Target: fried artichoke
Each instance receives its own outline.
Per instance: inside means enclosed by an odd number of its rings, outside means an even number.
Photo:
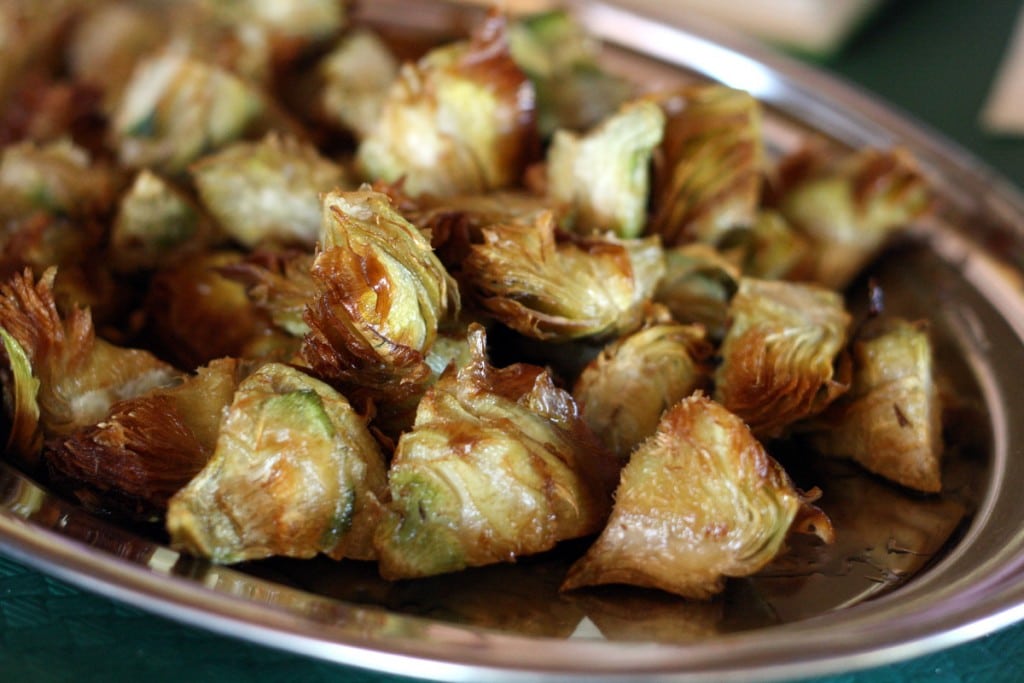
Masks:
[[[483,24],[470,41],[436,48],[415,64],[404,65],[385,102],[378,123],[359,146],[357,160],[368,180],[394,182],[402,178],[404,190],[412,196],[428,193],[443,196],[482,192],[513,185],[519,180],[525,164],[535,152],[535,111],[533,87],[508,54],[505,19],[495,13]]]
[[[789,171],[786,186],[778,203],[780,212],[813,242],[814,247],[813,280],[834,289],[843,289],[898,231],[926,212],[931,204],[931,192],[913,157],[904,150],[882,151],[869,148],[830,164],[826,159],[802,159],[791,163],[804,167],[799,172]]]
[[[533,83],[536,92],[538,129],[545,139],[559,129],[572,130],[587,130],[618,109],[633,93],[633,85],[623,78],[605,71],[598,63],[599,49],[596,41],[590,38],[570,13],[564,10],[554,10],[525,17],[512,23],[509,28],[509,41],[512,57]]]
[[[550,549],[560,541],[596,532],[606,517],[617,466],[585,426],[569,393],[555,387],[549,374],[538,367],[518,363],[499,370],[487,364],[484,331],[477,326],[471,331],[472,361],[459,372],[448,372],[421,400],[413,429],[400,437],[389,473],[392,504],[375,537],[382,576],[388,579],[420,577],[500,562]]]
[[[184,368],[196,368],[214,359],[229,356],[287,358],[297,349],[297,342],[277,334],[268,314],[248,298],[245,287],[224,274],[222,270],[242,261],[243,255],[233,251],[205,251],[193,259],[187,259],[160,270],[152,278],[146,303],[150,331],[162,353]],[[256,353],[253,349],[268,349],[267,353]]]
[[[142,521],[155,521],[161,518],[171,497],[197,475],[212,455],[220,427],[221,418],[246,370],[246,365],[236,359],[220,359],[202,368],[173,388],[159,389],[116,403],[103,421],[77,431],[67,437],[50,441],[43,452],[43,460],[52,480],[60,487],[69,489],[89,509],[113,512]]]
[[[729,308],[731,323],[720,350],[722,361],[715,374],[715,398],[747,423],[755,434],[761,437],[780,437],[789,425],[798,420],[817,415],[848,388],[847,378],[836,375],[837,357],[846,345],[850,317],[839,294],[814,285],[743,278]]]
[[[542,213],[533,225],[497,224],[483,230],[484,243],[472,247],[464,265],[464,275],[483,307],[497,319],[526,336],[544,340],[563,341],[586,337],[602,338],[625,333],[637,328],[642,321],[643,304],[650,299],[665,268],[658,239],[637,240],[583,239],[556,242],[554,218],[551,213]]]
[[[381,113],[389,91],[399,72],[399,62],[386,45],[374,32],[364,29],[354,31],[344,36],[336,47],[320,62],[319,71],[324,84],[321,95],[321,108],[325,117],[349,130],[360,140],[368,137],[381,118]]]
[[[111,229],[108,248],[112,267],[121,272],[135,272],[154,269],[170,264],[190,252],[198,251],[212,241],[212,232],[198,207],[181,191],[164,179],[148,170],[144,170],[138,173],[131,187],[121,198],[116,216]]]
[[[333,558],[374,559],[371,541],[387,492],[384,458],[361,417],[354,412],[344,397],[322,383],[287,365],[269,363],[241,382],[221,426],[214,454],[204,469],[169,501],[166,523],[173,547],[224,564],[272,556],[311,557],[321,552]]]
[[[315,148],[291,138],[271,134],[258,143],[235,143],[216,154],[203,158],[190,169],[202,203],[217,221],[225,233],[245,247],[252,248],[262,243],[291,244],[312,248],[319,235],[321,212],[320,194],[337,189],[344,189],[347,183],[344,169],[320,155]]]
[[[112,205],[116,194],[116,183],[109,169],[93,162],[88,152],[65,139],[43,145],[25,142],[4,147],[0,161],[0,275],[7,277],[30,265],[38,275],[48,266],[60,266],[62,271],[88,260],[102,238],[102,218]]]
[[[276,327],[297,339],[309,333],[310,329],[304,318],[307,305],[316,297],[316,286],[311,274],[314,257],[304,252],[290,251],[283,252],[259,250],[243,260],[229,264],[219,269],[221,274],[244,285],[247,295],[256,307],[265,312]]]
[[[664,415],[656,433],[638,448],[623,471],[610,520],[598,540],[571,569],[562,589],[568,590],[598,584],[623,583],[656,588],[694,599],[708,599],[723,590],[725,577],[750,576],[766,565],[782,548],[787,534],[794,528],[812,531],[828,541],[833,534],[828,518],[809,503],[738,417],[699,393],[680,402]]]
[[[214,18],[227,24],[246,28],[257,27],[266,31],[274,38],[281,40],[294,40],[303,43],[313,43],[331,37],[343,28],[347,22],[346,2],[337,0],[290,0],[286,4],[275,0],[196,0],[196,4],[208,10]]]
[[[640,330],[609,345],[582,372],[573,389],[573,395],[586,422],[602,442],[625,463],[636,445],[654,433],[664,411],[695,391],[705,386],[710,378],[710,368],[705,365],[712,351],[702,326],[676,324],[669,319],[654,322]]]
[[[696,240],[713,244],[727,231],[753,224],[760,201],[764,158],[762,141],[760,104],[746,92],[717,85],[702,85],[692,87],[663,101],[668,116],[661,151],[661,162],[655,172],[654,212],[648,231],[661,235],[667,247]]]
[[[459,308],[459,289],[432,251],[429,240],[397,212],[386,195],[367,189],[351,192],[333,192],[324,197],[321,248],[310,271],[317,291],[304,316],[310,331],[303,342],[302,357],[318,375],[345,387],[346,395],[400,402],[422,391],[430,372],[424,359],[435,340],[440,322],[456,315]]]
[[[130,168],[149,167],[169,175],[181,173],[195,159],[243,136],[266,107],[261,95],[238,77],[215,65],[193,58],[172,47],[139,63],[134,70],[113,119],[112,130],[120,162]]]
[[[14,405],[7,405],[8,414],[30,416],[33,409],[25,404],[29,396],[34,396],[38,407],[38,424],[31,430],[24,416],[20,421],[18,442],[23,445],[39,445],[38,437],[31,435],[37,428],[43,437],[63,436],[102,420],[115,402],[140,395],[151,389],[173,383],[181,374],[147,351],[118,347],[95,335],[91,316],[88,310],[74,307],[64,315],[59,314],[53,297],[54,269],[48,269],[37,282],[29,271],[16,275],[0,286],[0,327],[4,332],[4,345],[12,364]],[[15,454],[28,462],[34,462],[39,453],[24,452]],[[26,359],[32,374],[25,374]]]
[[[67,51],[68,68],[75,78],[103,91],[104,111],[112,111],[131,76],[136,63],[155,50],[166,40],[166,20],[150,7],[142,7],[138,3],[116,2],[89,3],[72,28]]]
[[[719,249],[738,264],[744,275],[751,277],[770,280],[779,279],[803,281],[810,279],[813,275],[810,263],[815,257],[810,240],[796,229],[778,212],[770,210],[761,210],[752,226],[725,233],[719,241]]]
[[[547,155],[547,190],[555,202],[567,207],[564,223],[580,234],[597,234],[611,232],[622,238],[639,237],[646,224],[650,184],[650,162],[653,149],[661,140],[666,117],[657,103],[647,100],[638,100],[626,104],[618,112],[604,120],[599,126],[582,137],[567,131],[556,131]]]
[[[741,273],[733,263],[709,245],[696,243],[665,250],[665,275],[659,283],[654,297],[655,301],[667,307],[678,322],[702,324],[707,330],[710,338],[720,340],[724,335],[728,319],[729,303],[738,288]]]
[[[811,441],[821,453],[851,458],[869,470],[906,487],[929,493],[941,492],[942,424],[942,407],[936,382],[932,347],[926,327],[897,318],[881,318],[869,322],[852,344],[853,376],[850,391],[835,403],[817,420]]]
[[[472,245],[484,243],[483,229],[496,224],[514,223],[531,226],[544,212],[554,209],[549,198],[519,191],[498,191],[480,195],[464,195],[448,198],[422,197],[414,201],[404,200],[409,206],[403,207],[402,214],[431,237],[431,241],[439,257],[450,271],[460,271]]]
[[[66,139],[44,145],[37,145],[29,141],[5,147],[0,160],[0,216],[23,216],[37,211],[51,215],[81,218],[94,216],[107,210],[113,202],[116,192],[115,182],[106,168],[94,166],[88,152]]]

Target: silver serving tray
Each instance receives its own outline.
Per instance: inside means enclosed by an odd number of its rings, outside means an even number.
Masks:
[[[836,548],[801,547],[752,581],[734,583],[723,599],[701,606],[643,592],[588,592],[568,597],[557,594],[557,582],[574,551],[435,581],[386,584],[374,578],[372,566],[352,563],[270,561],[230,569],[182,556],[151,540],[153,534],[112,525],[46,490],[12,467],[0,462],[0,552],[79,586],[189,624],[275,647],[367,669],[441,680],[587,680],[624,677],[674,681],[790,678],[879,665],[932,652],[986,634],[1024,618],[1024,495],[1024,404],[1015,382],[1024,362],[1024,198],[970,156],[849,86],[718,29],[675,17],[645,18],[609,4],[579,2],[575,8],[592,33],[606,42],[608,65],[654,89],[703,78],[747,90],[771,108],[764,127],[771,150],[784,153],[813,133],[839,147],[903,145],[918,156],[943,199],[936,218],[913,229],[913,240],[872,267],[897,312],[930,318],[951,392],[962,398],[951,424],[953,448],[944,473],[946,488],[939,497],[916,497],[839,465],[827,464],[835,489],[822,500],[842,539]],[[363,17],[398,30],[428,31],[468,23],[479,10],[442,2],[379,0],[362,5]]]

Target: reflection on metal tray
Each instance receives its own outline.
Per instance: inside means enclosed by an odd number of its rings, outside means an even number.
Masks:
[[[773,108],[764,125],[771,148],[790,150],[810,131],[842,147],[901,142],[922,159],[945,200],[936,221],[918,228],[910,242],[873,265],[870,275],[884,286],[890,311],[931,321],[944,378],[957,401],[950,416],[944,493],[930,497],[911,494],[839,461],[808,462],[796,444],[775,451],[801,486],[831,482],[822,506],[837,525],[837,545],[799,542],[756,577],[732,583],[722,599],[698,604],[653,592],[612,587],[563,595],[556,589],[580,547],[574,542],[539,557],[428,580],[388,583],[378,579],[373,565],[351,562],[271,560],[228,569],[182,556],[160,545],[160,531],[115,527],[46,492],[7,465],[0,464],[0,550],[73,582],[196,625],[311,655],[390,672],[447,679],[536,680],[539,675],[587,680],[598,674],[717,680],[731,675],[761,679],[820,673],[912,656],[972,637],[1024,616],[1024,500],[1014,488],[1024,475],[1024,405],[1012,381],[1024,361],[1024,302],[1016,264],[1024,263],[1024,206],[1018,196],[963,154],[822,74],[760,51],[731,36],[708,37],[596,2],[577,5],[583,22],[608,44],[608,65],[654,87],[706,77],[747,89]],[[445,3],[388,0],[363,4],[363,17],[405,34],[468,25],[479,10]]]

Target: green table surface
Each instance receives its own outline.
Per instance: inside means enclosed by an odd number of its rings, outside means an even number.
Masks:
[[[0,555],[0,681],[243,681],[365,681],[393,683],[406,679],[323,662],[231,639],[179,624],[80,590]],[[820,65],[872,92],[976,154],[1020,187],[1024,185],[1024,139],[998,138],[984,134],[977,125],[978,114],[1021,7],[1019,0],[890,0],[839,54]],[[1017,625],[957,647],[898,664],[813,680],[831,683],[917,681],[1024,681],[1024,625]]]

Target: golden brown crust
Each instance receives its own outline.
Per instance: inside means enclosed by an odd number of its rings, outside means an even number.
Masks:
[[[483,230],[484,243],[473,245],[464,263],[464,275],[480,304],[494,317],[524,335],[543,340],[565,340],[586,337],[606,337],[638,327],[642,321],[642,304],[651,295],[634,266],[629,249],[622,243],[594,238],[557,240],[553,215],[545,211],[530,225],[511,224],[493,225]]]
[[[43,453],[43,459],[56,484],[71,489],[89,508],[118,512],[144,521],[162,514],[170,498],[199,472],[209,456],[178,412],[173,400],[165,394],[137,398],[117,405],[103,422],[76,433],[66,439],[48,444]]]
[[[661,236],[666,246],[678,245],[695,240],[714,242],[726,231],[734,227],[752,225],[761,195],[763,156],[760,125],[760,106],[748,93],[719,86],[700,86],[688,89],[667,101],[668,118],[655,175],[654,203],[656,208],[648,230]]]
[[[699,393],[683,400],[664,415],[657,432],[635,451],[622,473],[612,513],[604,531],[585,556],[572,566],[562,588],[568,590],[596,584],[625,583],[656,588],[694,599],[707,599],[723,590],[725,577],[753,575],[779,552],[796,516],[807,503],[778,463],[772,459],[739,418]],[[823,516],[814,516],[824,528]]]
[[[850,316],[845,310],[841,296],[829,290],[809,285],[744,278],[730,305],[731,326],[721,347],[722,362],[715,375],[715,398],[748,423],[755,434],[764,437],[778,437],[795,421],[818,414],[848,388],[836,378],[835,360],[845,346]]]

